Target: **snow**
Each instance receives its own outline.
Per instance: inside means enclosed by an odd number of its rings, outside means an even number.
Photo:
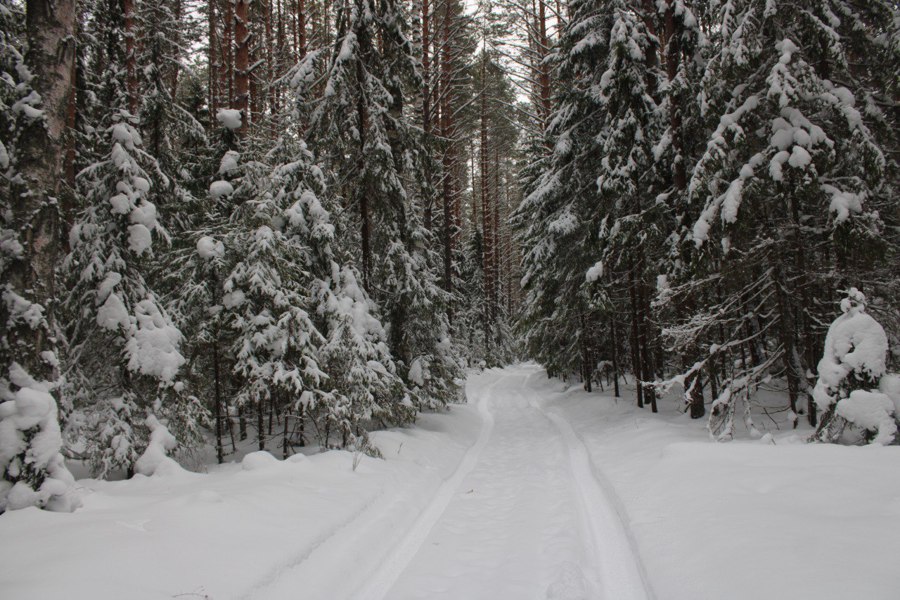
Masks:
[[[197,252],[200,257],[206,259],[210,259],[221,258],[224,254],[224,244],[220,241],[216,240],[210,236],[203,236],[197,240],[196,248]]]
[[[112,212],[115,214],[128,214],[132,207],[131,199],[125,194],[120,193],[110,197],[109,201],[112,207]]]
[[[97,311],[96,321],[99,326],[110,331],[114,331],[120,327],[125,328],[129,327],[130,323],[130,319],[127,309],[118,294],[109,294]]]
[[[216,117],[218,122],[223,126],[232,130],[241,128],[242,118],[241,111],[236,109],[220,109],[217,113]]]
[[[542,368],[528,364],[471,375],[466,389],[470,404],[443,413],[423,415],[415,427],[375,432],[372,437],[384,460],[335,450],[282,461],[265,452],[250,452],[239,462],[210,467],[208,473],[161,474],[118,482],[83,480],[84,508],[64,517],[34,510],[13,511],[0,517],[0,561],[0,590],[18,600],[55,598],[144,600],[177,597],[292,599],[299,593],[312,600],[519,599],[553,600],[663,598],[668,600],[790,598],[887,600],[896,596],[900,573],[884,561],[900,551],[895,529],[900,483],[895,475],[899,447],[853,447],[806,443],[783,420],[773,421],[762,440],[712,444],[702,424],[675,411],[676,402],[663,398],[656,416],[632,406],[633,385],[623,386],[623,400],[548,378]]]
[[[240,462],[210,467],[208,474],[182,472],[178,477],[142,477],[116,482],[87,479],[77,482],[84,492],[84,507],[63,521],[43,511],[18,511],[0,516],[0,565],[0,595],[18,600],[64,598],[75,600],[160,600],[173,597],[229,599],[297,598],[299,588],[308,600],[338,600],[355,598],[379,568],[386,549],[395,546],[445,482],[451,478],[478,434],[482,422],[475,407],[459,406],[451,413],[423,415],[415,428],[375,432],[371,438],[385,456],[384,460],[361,456],[355,472],[352,452],[333,451],[285,460],[264,460],[269,466],[246,470]],[[47,577],[48,564],[54,576]]]
[[[875,433],[874,443],[884,445],[891,443],[897,433],[897,425],[894,415],[895,409],[894,404],[888,396],[882,393],[863,390],[854,390],[848,397],[838,402],[836,409],[837,414],[853,424]]]
[[[833,399],[826,389],[838,387],[849,374],[854,373],[875,381],[886,373],[886,356],[888,349],[888,341],[883,327],[864,310],[865,297],[853,287],[850,291],[850,296],[855,302],[846,299],[842,301],[842,315],[836,319],[830,327],[826,336],[823,355],[817,367],[819,380],[814,393],[815,400],[821,409],[826,409],[833,403]]]
[[[246,471],[255,471],[271,467],[279,464],[279,460],[270,453],[266,451],[259,451],[246,454],[241,462],[242,469]]]
[[[221,175],[227,175],[227,174],[237,170],[240,157],[239,152],[228,150],[223,156],[220,162],[220,166],[218,172]]]
[[[858,193],[842,190],[829,184],[823,184],[821,189],[831,196],[831,202],[829,208],[830,212],[834,213],[834,219],[836,223],[841,223],[847,220],[851,213],[856,214],[862,212],[862,205],[866,197],[865,193]]]
[[[149,415],[145,422],[151,433],[148,446],[135,464],[136,472],[146,476],[151,476],[157,474],[171,474],[183,471],[176,461],[167,455],[177,447],[177,440],[161,422],[153,415]]]
[[[158,225],[156,208],[154,204],[148,201],[144,200],[131,211],[129,218],[132,223],[140,224],[149,229],[156,228]]]
[[[231,195],[235,190],[230,182],[223,180],[219,180],[211,183],[209,189],[209,193],[212,199],[218,199],[222,197]]]
[[[129,249],[139,256],[151,249],[152,245],[152,238],[150,230],[143,223],[136,223],[128,226],[129,238]]]
[[[799,145],[795,145],[792,149],[791,155],[787,163],[792,167],[800,169],[805,169],[811,162],[811,157],[806,149]]]
[[[591,267],[590,267],[586,273],[586,282],[591,283],[595,282],[603,276],[604,267],[602,261],[598,261]]]
[[[408,375],[408,380],[421,387],[424,387],[425,383],[423,373],[422,359],[415,359],[410,367]]]
[[[21,478],[13,485],[4,479],[0,479],[0,512],[7,509],[16,510],[34,506],[41,506],[57,511],[71,511],[79,506],[79,499],[73,488],[74,479],[66,467],[60,451],[62,441],[56,401],[50,393],[50,384],[35,381],[18,363],[12,362],[9,372],[9,382],[19,388],[14,392],[8,393],[9,387],[3,386],[3,400],[0,404],[0,469],[13,478]],[[29,472],[42,472],[46,477],[35,490],[26,478]]]
[[[164,383],[173,383],[178,370],[186,361],[178,349],[182,339],[181,333],[160,310],[155,301],[150,298],[139,301],[135,308],[136,329],[128,339],[125,350],[129,358],[128,366],[130,370],[154,377]]]

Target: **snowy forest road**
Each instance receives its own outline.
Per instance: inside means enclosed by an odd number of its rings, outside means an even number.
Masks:
[[[529,387],[529,379],[542,373],[537,367],[525,365],[488,373],[469,381],[469,400],[477,403],[484,420],[481,435],[452,478],[447,481],[414,526],[383,564],[380,571],[357,596],[361,600],[465,599],[642,600],[653,597],[632,541],[605,486],[598,479],[585,448],[570,425],[561,415],[542,409],[540,395]]]

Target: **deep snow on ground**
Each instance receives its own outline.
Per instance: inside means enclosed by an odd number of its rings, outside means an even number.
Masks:
[[[522,600],[739,599],[896,599],[900,588],[898,518],[900,514],[900,448],[806,445],[791,430],[777,430],[771,439],[712,444],[699,422],[690,420],[663,401],[658,416],[632,407],[631,402],[548,379],[537,365],[521,365],[471,376],[467,388],[470,404],[441,414],[423,415],[415,427],[374,433],[384,461],[336,451],[281,461],[258,453],[201,474],[184,472],[115,482],[82,480],[84,507],[72,515],[24,509],[0,515],[0,597],[4,600],[203,599],[401,600],[419,598]]]

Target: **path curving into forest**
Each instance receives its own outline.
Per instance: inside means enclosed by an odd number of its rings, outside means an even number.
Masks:
[[[355,597],[361,600],[465,599],[470,600],[645,600],[653,597],[630,534],[620,514],[615,496],[592,464],[585,447],[569,423],[560,414],[544,409],[541,396],[528,384],[539,368],[525,365],[485,373],[470,380],[468,388],[470,402],[476,402],[484,421],[481,434],[452,477],[448,479],[399,545],[386,558],[378,572]]]

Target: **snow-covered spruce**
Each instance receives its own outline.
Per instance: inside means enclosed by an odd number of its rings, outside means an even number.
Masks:
[[[851,442],[862,441],[884,445],[897,442],[898,418],[900,407],[900,396],[891,384],[894,377],[886,372],[886,358],[889,350],[887,337],[883,328],[866,310],[866,297],[854,287],[840,304],[842,313],[831,325],[825,340],[823,356],[818,365],[818,380],[813,391],[814,398],[823,415],[813,439],[828,442]]]
[[[169,240],[158,219],[155,205],[147,199],[157,164],[142,148],[142,140],[127,112],[117,111],[106,131],[108,154],[78,175],[85,207],[70,232],[71,253],[65,262],[73,288],[67,304],[71,315],[77,315],[69,332],[71,347],[67,369],[71,370],[69,393],[85,419],[89,461],[97,474],[103,476],[113,469],[132,469],[148,442],[149,430],[143,425],[148,412],[186,423],[181,429],[190,430],[198,411],[194,400],[184,395],[176,377],[185,360],[180,351],[182,336],[146,279],[153,254],[153,238]]]
[[[332,57],[328,51],[312,52],[292,71],[291,83],[303,109],[309,109],[309,143],[322,160],[332,193],[359,213],[359,225],[352,227],[340,225],[349,247],[361,255],[361,283],[383,314],[391,353],[416,408],[441,406],[459,399],[461,371],[458,357],[450,338],[446,307],[450,297],[439,287],[436,275],[438,260],[431,242],[431,233],[423,227],[415,201],[418,183],[427,181],[421,167],[428,154],[403,112],[403,98],[408,91],[418,87],[416,64],[406,32],[406,10],[402,3],[355,0],[349,4],[346,28],[337,42],[338,51]],[[313,76],[320,63],[327,76],[322,87]]]
[[[709,426],[714,438],[729,439],[736,412],[749,416],[749,403],[761,383],[778,376],[786,382],[790,413],[795,423],[803,411],[813,426],[818,416],[806,373],[814,366],[822,322],[830,318],[817,300],[830,297],[858,269],[871,269],[887,248],[882,219],[892,195],[884,137],[878,131],[890,127],[885,113],[878,106],[876,80],[854,75],[856,57],[890,55],[890,38],[876,35],[867,20],[891,20],[892,9],[883,2],[866,3],[865,9],[837,0],[770,1],[730,0],[716,8],[707,69],[697,95],[709,135],[689,178],[686,197],[678,210],[686,230],[673,235],[672,272],[675,276],[664,304],[672,315],[665,331],[669,347],[694,349],[675,381],[686,384],[702,376],[717,389]]]

